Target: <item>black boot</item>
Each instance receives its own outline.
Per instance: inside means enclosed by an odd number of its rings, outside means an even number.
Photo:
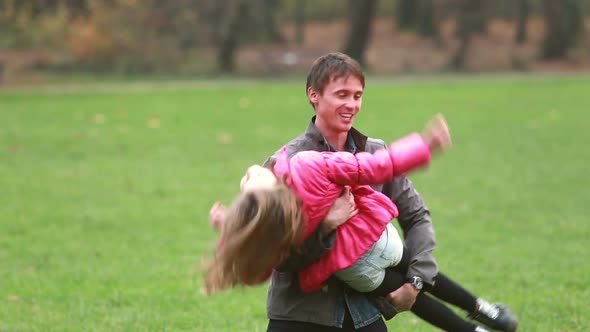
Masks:
[[[482,323],[495,330],[507,332],[516,332],[518,325],[518,318],[512,313],[508,307],[502,304],[490,303],[482,299],[477,299],[477,308],[475,312],[469,315],[469,317]]]

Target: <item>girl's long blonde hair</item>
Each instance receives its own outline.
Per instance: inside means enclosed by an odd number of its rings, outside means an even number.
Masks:
[[[262,282],[265,276],[289,254],[290,250],[300,243],[303,230],[303,215],[301,209],[301,202],[291,188],[281,182],[271,189],[262,189],[240,194],[226,213],[225,219],[222,224],[221,232],[217,250],[214,257],[207,267],[204,280],[206,294],[212,294],[237,285],[252,285]]]

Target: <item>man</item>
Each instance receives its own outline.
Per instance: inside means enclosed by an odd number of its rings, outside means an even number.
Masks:
[[[267,311],[269,319],[267,332],[302,331],[387,331],[374,297],[354,291],[332,277],[322,291],[303,293],[299,287],[296,271],[318,258],[330,248],[334,240],[332,230],[356,212],[343,197],[332,210],[320,228],[306,241],[302,250],[294,253],[273,272],[267,300]],[[364,86],[364,75],[360,66],[356,61],[341,53],[331,53],[316,59],[307,77],[306,92],[310,103],[314,109],[315,115],[304,133],[287,144],[287,150],[291,156],[300,151],[310,150],[325,151],[372,152],[387,146],[382,140],[368,138],[352,127],[353,123],[361,108]],[[435,236],[429,212],[420,196],[406,177],[401,177],[375,188],[392,199],[399,209],[398,221],[403,231],[409,260],[408,267],[405,271],[406,282],[386,298],[397,311],[405,311],[411,309],[423,285],[427,288],[432,288],[438,275],[437,263],[431,254],[435,247]],[[485,301],[480,305],[473,296],[473,318],[487,320],[483,323],[505,331],[516,330],[516,322],[508,328],[494,326],[498,320],[508,320],[513,323],[513,316],[503,307],[498,307]],[[467,327],[471,331],[486,331],[478,326],[469,323]],[[447,310],[443,314],[454,315],[447,307],[432,299],[437,306]],[[480,312],[480,308],[498,309],[494,312]],[[453,328],[436,325],[447,330]],[[430,297],[420,296],[428,301]],[[443,279],[451,283],[450,278]],[[457,290],[463,291],[457,284]]]

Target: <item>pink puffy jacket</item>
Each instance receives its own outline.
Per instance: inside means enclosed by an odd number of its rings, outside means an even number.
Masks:
[[[411,134],[391,144],[388,149],[377,150],[374,154],[363,152],[353,154],[346,152],[328,152],[306,151],[300,152],[289,159],[285,148],[278,156],[274,168],[275,174],[279,177],[287,176],[287,183],[293,187],[297,195],[302,199],[305,218],[304,238],[309,237],[326,216],[330,208],[343,191],[344,186],[350,186],[357,206],[359,210],[358,214],[337,228],[335,246],[317,261],[299,271],[300,288],[306,292],[315,291],[322,288],[326,280],[336,271],[350,267],[378,240],[388,223],[399,215],[397,208],[388,197],[374,190],[369,186],[385,183],[402,174],[428,164],[432,156],[427,144],[419,134]]]

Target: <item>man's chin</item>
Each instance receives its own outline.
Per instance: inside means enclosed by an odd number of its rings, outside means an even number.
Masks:
[[[340,126],[340,130],[343,132],[349,132],[353,125],[352,122],[349,124],[345,124]]]

